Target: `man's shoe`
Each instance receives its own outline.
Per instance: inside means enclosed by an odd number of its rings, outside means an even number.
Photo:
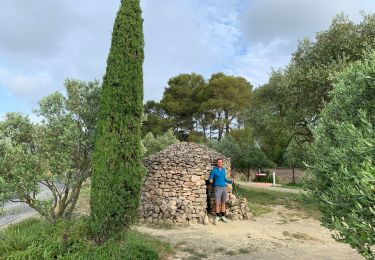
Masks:
[[[214,221],[214,225],[217,225],[220,219],[221,218],[217,216]]]
[[[227,223],[228,221],[225,216],[222,216],[221,219],[224,223]]]

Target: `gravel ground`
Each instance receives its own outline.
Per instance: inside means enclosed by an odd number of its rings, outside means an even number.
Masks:
[[[216,226],[212,224],[206,225],[199,224],[188,226],[169,228],[145,225],[136,228],[138,231],[150,234],[155,237],[169,242],[177,246],[177,254],[170,259],[219,259],[223,260],[244,259],[329,259],[336,260],[363,259],[355,250],[351,249],[349,245],[337,242],[331,238],[330,231],[321,226],[318,220],[306,218],[299,211],[281,206],[273,206],[271,212],[253,220],[239,221],[231,221],[227,223],[220,222]]]

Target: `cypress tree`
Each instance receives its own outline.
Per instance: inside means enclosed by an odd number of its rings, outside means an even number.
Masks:
[[[136,221],[143,175],[145,171],[142,162],[141,133],[141,120],[143,109],[143,77],[142,66],[144,58],[143,22],[139,0],[121,0],[121,4],[114,23],[111,46],[107,62],[106,73],[103,80],[103,86],[93,159],[93,172],[91,192],[91,211],[90,226],[93,234],[99,242],[107,239],[111,234],[129,226]]]

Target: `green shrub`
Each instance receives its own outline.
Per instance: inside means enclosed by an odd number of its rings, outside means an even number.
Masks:
[[[141,234],[135,231],[124,231],[106,241],[103,245],[96,245],[89,235],[88,222],[85,218],[81,218],[68,221],[60,221],[53,225],[45,221],[37,219],[31,219],[9,227],[3,231],[0,231],[0,259],[39,259],[117,259],[158,259],[164,254],[170,254],[172,250],[169,244],[156,240],[149,236]]]
[[[45,221],[36,219],[30,219],[22,222],[18,224],[9,226],[8,228],[0,232],[0,256],[13,252],[22,251],[26,250],[46,229],[48,225]]]
[[[187,139],[188,142],[192,142],[200,144],[204,144],[206,143],[206,139],[204,134],[201,132],[194,131],[190,131]]]
[[[323,213],[322,223],[329,228],[337,231],[336,239],[348,243],[355,248],[365,257],[369,259],[374,259],[375,255],[371,248],[375,241],[375,165],[375,133],[374,129],[375,117],[375,52],[370,54],[363,61],[355,63],[334,78],[334,88],[330,94],[332,100],[324,109],[314,133],[315,141],[313,145],[313,158],[309,170],[312,175],[308,186],[311,190],[321,205]]]
[[[145,156],[151,155],[156,153],[162,150],[172,144],[179,142],[179,141],[174,135],[172,130],[171,129],[162,135],[158,136],[155,138],[153,134],[151,132],[147,133],[145,137],[143,138],[142,143],[144,147],[145,151]]]

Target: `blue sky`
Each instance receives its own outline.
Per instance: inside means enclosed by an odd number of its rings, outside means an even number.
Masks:
[[[297,45],[298,40],[307,37],[313,39],[315,33],[328,28],[331,20],[336,13],[343,12],[358,23],[361,19],[360,11],[375,12],[375,1],[371,0],[216,0],[141,0],[143,10],[145,43],[144,83],[145,91],[145,100],[160,100],[168,79],[181,73],[198,72],[207,78],[212,74],[219,71],[229,74],[245,77],[256,87],[267,82],[271,68],[278,68],[286,65]],[[83,0],[79,1],[67,0],[0,0],[0,117],[8,111],[17,111],[30,114],[37,105],[37,100],[55,91],[63,91],[63,83],[65,78],[73,78],[81,80],[101,80],[105,69],[114,18],[119,5],[120,0]]]

